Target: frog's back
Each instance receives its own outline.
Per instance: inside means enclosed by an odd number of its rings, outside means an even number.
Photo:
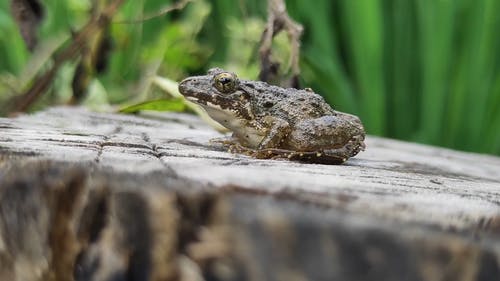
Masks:
[[[334,111],[320,95],[308,90],[300,90],[292,88],[284,88],[273,86],[263,82],[257,82],[251,86],[256,90],[255,105],[254,103],[255,112],[259,115],[270,115],[282,118],[288,121],[292,124],[302,120],[312,119],[328,115],[335,115]]]

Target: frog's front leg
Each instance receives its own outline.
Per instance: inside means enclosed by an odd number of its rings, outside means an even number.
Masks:
[[[262,124],[264,128],[270,128],[265,131],[265,135],[264,137],[255,149],[245,148],[233,146],[232,151],[237,151],[244,154],[252,156],[256,158],[264,159],[273,158],[276,156],[276,152],[281,147],[283,142],[288,136],[291,130],[290,124],[286,120],[276,117],[271,116],[267,116],[262,119]]]
[[[215,140],[210,141],[220,143],[227,147],[229,152],[243,154],[257,158],[263,159],[274,158],[279,155],[281,158],[285,158],[291,152],[287,150],[284,154],[284,150],[280,148],[285,140],[291,132],[291,126],[286,120],[271,116],[267,116],[262,118],[261,122],[253,125],[261,131],[264,136],[261,141],[257,144],[248,143],[246,139],[235,133],[231,139]]]
[[[266,116],[263,120],[266,126],[266,127],[270,128],[261,142],[258,147],[258,150],[261,150],[271,148],[280,148],[283,142],[289,134],[291,130],[291,126],[286,120],[276,117],[270,116]]]

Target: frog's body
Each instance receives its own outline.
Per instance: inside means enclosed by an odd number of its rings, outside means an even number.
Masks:
[[[333,110],[322,97],[309,90],[288,89],[270,85],[264,82],[240,80],[234,74],[218,69],[211,69],[207,75],[186,78],[179,85],[179,91],[189,100],[201,105],[211,117],[233,132],[233,136],[237,143],[232,146],[233,150],[241,152],[247,152],[259,158],[285,157],[318,162],[329,162],[340,163],[355,155],[364,148],[364,129],[358,117]]]

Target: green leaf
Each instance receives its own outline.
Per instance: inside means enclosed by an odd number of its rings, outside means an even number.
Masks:
[[[178,98],[174,99],[163,99],[155,100],[144,102],[123,108],[118,111],[121,113],[135,113],[142,110],[163,111],[176,112],[180,112],[185,111],[186,107],[185,103],[183,98]]]

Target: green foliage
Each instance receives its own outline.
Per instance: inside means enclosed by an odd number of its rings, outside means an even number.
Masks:
[[[0,6],[0,73],[7,72],[16,75],[21,71],[25,62],[27,61],[28,53],[25,45],[18,30],[16,25],[11,18],[9,11],[9,5],[8,1],[1,1]]]
[[[313,1],[287,0],[289,15],[304,26],[301,54],[301,80],[303,87],[310,87],[325,97],[336,109],[359,115],[369,133],[467,150],[500,154],[500,37],[496,34],[500,26],[500,0],[319,0]],[[189,4],[181,11],[176,11],[145,21],[139,20],[170,5],[174,1],[156,0],[128,0],[114,19],[110,32],[113,39],[113,46],[107,71],[96,77],[85,104],[91,99],[98,102],[127,103],[164,99],[165,95],[152,85],[152,78],[159,75],[176,81],[188,75],[204,73],[210,67],[219,66],[234,71],[244,78],[255,79],[259,71],[258,43],[266,20],[266,1],[196,0]],[[39,52],[32,55],[28,52],[11,17],[7,1],[2,1],[0,8],[0,101],[26,87],[25,73],[42,58],[47,57],[47,53]],[[44,1],[46,16],[40,30],[40,46],[47,46],[63,35],[70,39],[70,30],[77,30],[87,21],[92,1],[59,1]],[[66,64],[58,75],[47,98],[42,99],[35,108],[69,100],[68,88],[76,63]],[[287,63],[289,51],[286,35],[275,39],[274,52],[284,67]]]
[[[293,17],[305,25],[305,39],[303,43],[302,72],[305,83],[324,95],[330,102],[342,110],[359,114],[370,133],[468,150],[500,154],[500,63],[500,37],[494,32],[500,28],[500,18],[496,15],[500,7],[500,2],[493,0],[426,0],[420,1],[374,0],[356,0],[315,1],[315,5],[303,5],[303,1],[289,0],[287,5]]]

